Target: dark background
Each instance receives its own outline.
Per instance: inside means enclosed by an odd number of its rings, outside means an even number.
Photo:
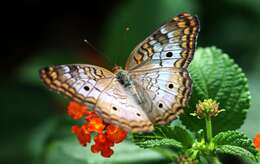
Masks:
[[[260,96],[259,90],[260,80],[259,74],[260,70],[260,48],[259,44],[260,32],[260,1],[256,0],[245,1],[241,0],[222,0],[216,1],[196,0],[192,1],[184,0],[176,0],[154,1],[144,0],[122,1],[118,0],[104,1],[73,1],[69,2],[59,1],[52,2],[36,0],[20,1],[16,0],[4,5],[2,25],[3,41],[8,44],[3,49],[0,62],[1,80],[0,84],[2,102],[0,108],[1,119],[0,158],[0,163],[40,163],[58,163],[66,161],[68,157],[63,154],[64,160],[54,157],[57,152],[49,149],[50,145],[64,136],[69,136],[69,126],[71,122],[64,114],[66,104],[61,96],[57,96],[43,87],[38,76],[38,70],[43,66],[55,64],[86,63],[103,66],[110,69],[116,64],[123,66],[131,49],[157,28],[173,16],[185,11],[197,15],[201,23],[201,31],[198,42],[198,47],[215,46],[228,53],[243,70],[249,79],[250,88],[252,97],[252,105],[241,131],[245,132],[251,138],[260,131],[259,120],[260,112],[258,108],[260,104],[258,100]],[[96,49],[85,43],[84,39],[88,40]],[[61,130],[65,131],[60,134],[55,134]],[[130,30],[126,31],[127,26]]]

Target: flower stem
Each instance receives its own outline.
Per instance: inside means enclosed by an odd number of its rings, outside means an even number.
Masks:
[[[212,139],[212,125],[210,116],[206,116],[205,119],[206,126],[206,130],[207,138],[206,138],[208,143],[210,144]]]
[[[221,164],[221,163],[217,157],[213,156],[208,156],[207,158],[206,156],[206,161],[207,159],[208,163],[213,164]]]

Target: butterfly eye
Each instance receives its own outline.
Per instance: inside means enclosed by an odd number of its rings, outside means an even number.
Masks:
[[[173,56],[172,52],[167,52],[166,55],[166,57],[172,57]]]
[[[163,104],[161,102],[159,105],[159,108],[162,108],[163,106]]]
[[[113,106],[112,109],[115,111],[117,111],[117,108]]]
[[[84,89],[87,91],[89,91],[90,88],[88,86],[84,86]]]
[[[136,113],[136,115],[140,117],[141,116],[140,113]]]
[[[171,89],[174,87],[173,84],[170,84],[167,86]]]

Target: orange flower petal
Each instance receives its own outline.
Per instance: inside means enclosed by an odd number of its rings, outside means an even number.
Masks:
[[[126,137],[127,136],[127,132],[122,129],[110,124],[105,123],[101,118],[97,116],[95,112],[89,111],[88,111],[86,106],[73,101],[69,103],[67,112],[70,117],[76,120],[81,118],[85,115],[87,116],[85,117],[86,123],[81,126],[77,126],[77,125],[72,126],[72,131],[77,137],[79,141],[82,146],[86,146],[90,142],[91,138],[91,133],[93,132],[97,132],[98,134],[94,137],[95,144],[91,146],[91,150],[93,153],[97,153],[101,152],[102,156],[107,158],[111,156],[113,154],[113,150],[110,148],[116,143],[122,142]]]
[[[91,146],[91,150],[93,153],[97,153],[101,151],[101,150],[98,144],[95,144]]]
[[[107,138],[115,143],[119,143],[123,141],[126,137],[127,136],[127,132],[120,128],[110,124],[111,125],[108,125],[106,129],[107,129],[106,136],[107,134]]]
[[[107,140],[105,135],[103,134],[97,134],[99,135],[95,136],[94,141],[97,143],[105,143]]]
[[[98,117],[94,117],[92,118],[91,118],[88,124],[88,131],[93,132],[102,133],[102,132],[105,127],[105,126],[102,119]]]
[[[83,115],[86,114],[87,110],[87,107],[84,105],[82,105],[76,102],[72,101],[71,101],[68,106],[67,108],[67,112],[69,116],[73,119],[77,120],[81,118],[82,118]]]
[[[257,150],[260,150],[260,133],[256,134],[256,135],[253,142],[254,142],[254,144]]]
[[[102,156],[107,158],[111,156],[113,154],[113,150],[109,147],[107,148],[102,150],[101,153]]]
[[[79,141],[82,146],[86,146],[88,142],[89,143],[90,143],[90,139],[91,139],[90,133],[89,133],[85,130],[84,125],[81,127],[80,127],[76,125],[75,125],[73,126],[72,127],[72,131],[77,137]]]

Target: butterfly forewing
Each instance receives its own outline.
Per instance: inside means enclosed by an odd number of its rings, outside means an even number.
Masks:
[[[126,91],[124,89],[115,77],[113,73],[101,67],[91,65],[83,64],[74,64],[70,65],[63,65],[46,67],[40,71],[40,75],[44,83],[50,88],[56,91],[64,94],[79,102],[84,103],[87,105],[90,103],[96,106],[94,109],[98,115],[106,121],[117,125],[124,128],[129,131],[140,132],[147,131],[151,131],[153,128],[153,126],[146,114],[142,109],[135,101],[131,95]]]
[[[196,41],[199,30],[199,23],[198,18],[187,13],[183,13],[173,18],[167,23],[159,28],[158,30],[153,33],[142,42],[133,50],[128,59],[126,65],[126,69],[131,71],[140,67],[144,65],[148,66],[147,63],[151,63],[155,65],[152,67],[168,67],[183,68],[187,68],[189,64],[192,59],[196,44]]]
[[[40,70],[40,75],[43,81],[49,88],[59,92],[63,93],[68,96],[79,102],[95,104],[97,98],[103,89],[109,85],[115,77],[113,73],[107,70],[100,67],[84,64],[72,64],[70,65],[64,65],[52,66],[44,68]]]

